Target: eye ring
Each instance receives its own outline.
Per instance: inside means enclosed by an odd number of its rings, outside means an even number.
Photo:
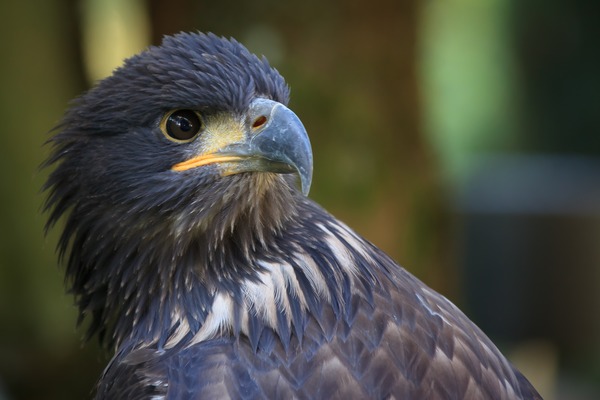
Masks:
[[[165,114],[160,123],[160,128],[163,134],[171,141],[179,143],[185,143],[190,142],[196,138],[204,129],[204,123],[200,114],[194,110],[186,109],[176,109]]]

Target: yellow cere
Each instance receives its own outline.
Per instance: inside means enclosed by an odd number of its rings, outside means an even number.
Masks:
[[[205,119],[205,130],[202,134],[202,148],[204,155],[218,151],[227,146],[234,143],[239,142],[245,139],[244,121],[240,119],[234,119],[228,114],[219,114]]]
[[[234,161],[238,161],[241,157],[220,155],[215,153],[231,144],[239,142],[245,139],[245,131],[243,121],[234,119],[228,114],[219,114],[205,119],[205,128],[200,139],[202,143],[201,148],[201,153],[189,159],[172,166],[172,170],[177,171],[183,171],[205,165],[217,163],[222,163]]]

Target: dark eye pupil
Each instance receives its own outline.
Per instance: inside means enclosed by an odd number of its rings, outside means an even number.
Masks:
[[[168,135],[173,138],[179,140],[188,140],[193,138],[202,129],[202,124],[198,115],[194,111],[188,110],[179,110],[172,113],[168,118],[166,122],[166,130]]]

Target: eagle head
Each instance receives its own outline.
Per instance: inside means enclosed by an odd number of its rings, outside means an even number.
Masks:
[[[289,90],[280,74],[264,58],[259,59],[236,41],[197,33],[166,37],[163,43],[129,59],[109,77],[74,102],[51,138],[52,152],[46,164],[55,167],[44,188],[49,192],[45,208],[51,211],[48,227],[65,215],[65,227],[58,247],[62,256],[68,253],[66,275],[79,307],[81,320],[87,315],[93,316],[89,333],[99,332],[102,339],[108,333],[117,344],[133,333],[136,326],[151,336],[159,336],[173,326],[173,310],[186,310],[188,323],[200,325],[205,315],[202,299],[214,292],[214,285],[235,287],[238,281],[254,274],[248,261],[257,248],[265,247],[295,213],[294,204],[309,190],[312,172],[312,154],[308,136],[298,117],[287,106]],[[183,298],[201,303],[198,307],[176,305]],[[187,296],[181,292],[198,291],[198,296]],[[300,190],[295,186],[294,175],[300,179]]]

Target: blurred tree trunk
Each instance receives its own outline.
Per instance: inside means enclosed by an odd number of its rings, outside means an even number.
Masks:
[[[183,31],[196,31],[200,28],[195,24],[202,1],[184,0],[172,0],[168,1],[160,0],[147,0],[151,23],[152,33],[151,42],[155,45],[160,45],[163,35],[171,35]]]

